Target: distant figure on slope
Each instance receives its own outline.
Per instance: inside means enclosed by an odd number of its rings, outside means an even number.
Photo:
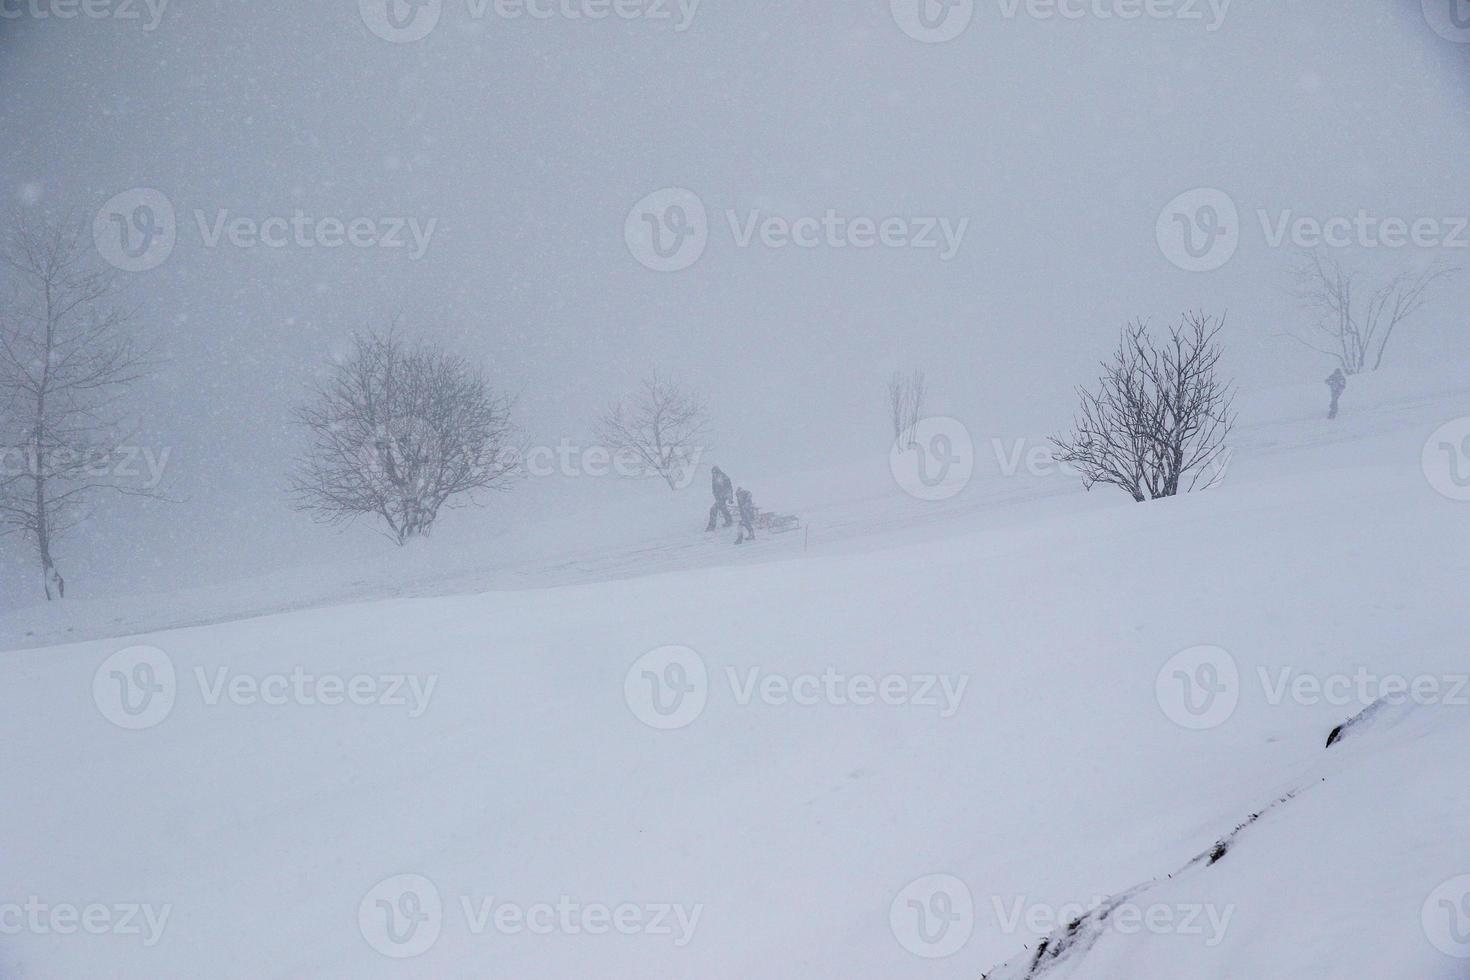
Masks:
[[[713,532],[716,528],[717,517],[723,517],[723,527],[729,527],[733,523],[728,504],[733,500],[732,491],[732,483],[728,476],[716,465],[712,471],[712,490],[714,502],[710,510],[707,532]]]
[[[751,492],[741,487],[736,494],[740,523],[735,544],[740,544],[747,540],[754,540],[754,524],[756,516],[756,511]]]
[[[1331,403],[1328,416],[1329,419],[1335,419],[1338,415],[1340,398],[1347,385],[1347,377],[1339,366],[1325,381],[1331,392]]]

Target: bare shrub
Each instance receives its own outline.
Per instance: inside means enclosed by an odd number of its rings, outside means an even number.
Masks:
[[[479,492],[505,488],[518,469],[511,399],[493,394],[482,373],[462,358],[421,343],[410,345],[392,328],[387,333],[355,336],[353,351],[335,367],[309,403],[295,410],[296,420],[308,433],[310,446],[298,462],[290,483],[297,507],[323,523],[347,523],[367,514],[379,518],[398,545],[428,535],[443,506],[476,502]]]
[[[1294,271],[1297,295],[1314,320],[1306,329],[1289,335],[1312,350],[1332,356],[1348,376],[1379,368],[1396,329],[1420,310],[1432,285],[1459,272],[1456,268],[1438,265],[1425,271],[1396,275],[1364,297],[1359,296],[1357,278],[1334,259],[1324,259],[1319,252],[1309,252]]]
[[[1138,501],[1170,496],[1207,485],[1218,478],[1217,467],[1225,461],[1226,441],[1234,423],[1232,386],[1218,377],[1222,350],[1218,340],[1224,321],[1202,313],[1190,313],[1169,330],[1168,340],[1156,341],[1143,320],[1125,326],[1112,362],[1104,364],[1097,391],[1077,390],[1081,401],[1071,435],[1052,437],[1054,460],[1078,467],[1087,490],[1100,483],[1121,488]]]
[[[895,442],[906,437],[910,438],[922,417],[926,399],[926,385],[924,371],[915,370],[906,375],[896,370],[889,378],[887,392],[890,421]]]
[[[675,491],[687,480],[703,451],[702,440],[708,425],[707,405],[702,398],[672,381],[660,378],[656,373],[643,381],[636,393],[609,408],[596,422],[596,436],[605,447],[635,460],[650,472],[658,475]]]

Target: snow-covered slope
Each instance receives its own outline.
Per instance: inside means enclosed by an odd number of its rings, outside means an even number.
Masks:
[[[448,510],[435,537],[405,552],[377,539],[365,526],[347,532],[356,545],[377,545],[346,560],[279,567],[268,574],[191,583],[159,593],[134,589],[103,597],[87,595],[84,574],[64,605],[41,602],[38,591],[0,597],[0,649],[21,648],[224,621],[293,609],[394,597],[472,593],[584,583],[699,567],[881,549],[1083,509],[1116,509],[1127,504],[1106,490],[1084,495],[1076,478],[1037,458],[1048,454],[1047,428],[963,417],[973,448],[973,476],[954,497],[939,501],[914,499],[896,483],[887,454],[794,472],[738,474],[764,508],[801,515],[803,533],[768,538],[756,549],[732,549],[729,535],[699,535],[709,503],[706,467],[690,485],[671,495],[660,483],[571,477],[534,478],[485,509]],[[1440,423],[1470,413],[1465,364],[1447,363],[1436,368],[1355,378],[1347,413],[1334,424],[1321,419],[1326,388],[1313,384],[1247,391],[1237,401],[1241,416],[1222,483],[1352,465],[1343,443],[1364,444],[1365,457],[1412,468],[1424,438]],[[147,542],[140,542],[138,561],[148,563]],[[1373,440],[1395,435],[1391,450]]]
[[[1470,875],[1470,845],[1463,844],[1464,815],[1470,812],[1470,785],[1461,756],[1470,731],[1470,714],[1463,703],[1420,705],[1409,699],[1393,705],[1378,701],[1364,711],[1376,720],[1280,781],[1260,806],[1184,866],[1091,905],[1002,967],[985,974],[986,980],[1061,980],[1065,978],[1288,977],[1372,977],[1450,980],[1470,975]]]
[[[0,835],[27,845],[0,850],[0,976],[946,977],[1025,976],[1039,942],[1101,900],[1123,895],[1171,926],[1099,930],[1042,975],[1069,978],[1450,978],[1470,975],[1453,941],[1470,923],[1454,879],[1470,872],[1466,801],[1467,661],[1470,506],[1437,494],[1419,467],[1423,442],[1442,422],[1470,414],[1470,392],[1385,392],[1336,427],[1315,418],[1317,393],[1302,389],[1247,417],[1227,480],[1209,493],[1137,506],[1118,495],[1077,494],[1065,479],[985,474],[962,496],[930,507],[854,477],[849,494],[821,503],[795,480],[777,493],[813,520],[811,540],[790,534],[745,552],[668,523],[652,554],[591,546],[521,582],[552,587],[476,591],[468,578],[402,596],[13,652],[0,658],[5,787]],[[1439,682],[1433,704],[1379,713],[1326,749],[1328,732],[1377,698],[1387,675]],[[1216,699],[1176,684],[1180,675],[1221,685]]]

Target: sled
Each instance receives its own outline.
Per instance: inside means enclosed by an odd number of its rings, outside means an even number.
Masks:
[[[766,511],[758,511],[754,523],[755,529],[768,531],[772,533],[783,533],[798,529],[800,525],[800,519],[795,515],[787,515]]]

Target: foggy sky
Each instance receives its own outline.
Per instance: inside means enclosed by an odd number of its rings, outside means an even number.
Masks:
[[[1244,388],[1325,377],[1331,363],[1279,336],[1302,316],[1285,286],[1291,251],[1264,242],[1255,211],[1448,217],[1470,213],[1469,45],[1449,42],[1427,27],[1419,2],[1235,0],[1216,32],[1197,21],[1005,18],[998,0],[979,3],[968,31],[946,44],[920,44],[898,29],[887,3],[702,2],[685,31],[666,21],[471,18],[464,0],[445,0],[438,27],[422,41],[390,44],[367,29],[356,2],[174,2],[151,32],[140,19],[0,19],[0,199],[90,217],[111,196],[138,186],[159,189],[177,209],[180,239],[166,263],[127,277],[142,325],[169,360],[136,396],[147,443],[171,449],[167,488],[177,505],[113,502],[59,551],[80,594],[175,586],[327,553],[385,546],[367,532],[322,532],[283,503],[284,472],[300,438],[288,425],[290,406],[353,332],[400,316],[404,330],[447,343],[482,362],[494,383],[519,394],[518,414],[530,442],[589,441],[592,416],[655,367],[705,391],[715,407],[714,456],[736,471],[810,467],[884,449],[882,382],[892,368],[925,368],[934,411],[962,418],[974,432],[1040,436],[1067,423],[1073,385],[1090,381],[1126,318],[1171,319],[1188,307],[1230,313],[1229,368]],[[783,215],[969,219],[960,251],[947,263],[932,250],[737,247],[726,219],[759,210]],[[290,216],[298,209],[313,217],[413,218],[436,228],[422,259],[385,249],[206,248],[193,216]],[[1199,186],[1223,189],[1241,207],[1242,245],[1223,270],[1192,274],[1170,264],[1155,242],[1155,220],[1171,197]],[[692,189],[709,209],[710,244],[692,268],[668,274],[644,269],[624,245],[624,222],[636,201],[667,186]],[[1396,343],[1398,361],[1464,356],[1465,281],[1445,290]],[[0,607],[37,600],[23,541],[0,538]],[[529,486],[492,502],[491,522],[556,507],[556,496]],[[1434,259],[1422,249],[1343,256],[1386,271]]]

